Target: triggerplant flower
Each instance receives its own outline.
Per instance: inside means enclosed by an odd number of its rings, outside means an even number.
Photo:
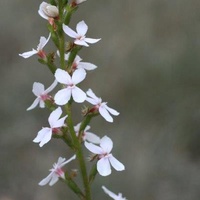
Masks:
[[[38,12],[41,17],[47,20],[51,20],[49,19],[54,18],[58,17],[59,13],[59,11],[57,7],[53,5],[49,4],[45,2],[42,2],[39,7],[39,8]]]
[[[102,188],[106,194],[108,194],[112,199],[117,200],[128,200],[126,198],[122,197],[122,194],[120,193],[117,195],[109,190],[104,186],[102,186]]]
[[[21,54],[18,55],[21,56],[24,58],[28,58],[36,54],[39,54],[37,55],[43,59],[46,58],[46,55],[44,51],[43,50],[43,49],[48,42],[50,38],[51,34],[50,33],[47,39],[46,38],[42,36],[41,38],[40,36],[40,41],[37,47],[37,50],[33,49],[32,50],[32,51],[25,52]]]
[[[92,90],[90,88],[86,93],[89,97],[86,98],[86,102],[87,101],[96,107],[93,108],[94,112],[96,110],[98,110],[100,114],[105,120],[109,122],[113,122],[113,119],[111,115],[110,114],[110,113],[115,116],[118,116],[119,114],[120,113],[115,110],[107,106],[107,102],[102,102],[102,99],[96,96]]]
[[[59,179],[60,178],[65,179],[65,175],[63,169],[62,171],[62,167],[68,163],[76,158],[76,155],[75,155],[73,156],[69,159],[70,160],[64,161],[67,159],[60,157],[59,156],[57,163],[55,163],[53,164],[53,168],[48,171],[52,172],[45,178],[41,181],[39,183],[40,186],[43,186],[49,183],[50,186],[54,185]]]
[[[124,165],[120,162],[110,153],[113,147],[113,143],[111,139],[109,137],[105,136],[100,140],[100,146],[98,146],[94,144],[86,142],[85,143],[86,148],[92,152],[93,153],[98,155],[97,168],[97,170],[101,176],[107,176],[111,174],[111,167],[110,165],[112,165],[112,167],[118,171],[121,171],[125,169]]]
[[[85,101],[86,97],[86,95],[84,91],[83,91],[75,85],[77,84],[84,80],[86,76],[86,74],[85,70],[81,69],[78,69],[73,73],[72,77],[65,71],[61,69],[57,69],[55,73],[55,77],[58,82],[65,85],[67,87],[63,89],[62,89],[56,93],[54,99],[56,104],[59,105],[65,105],[70,99],[72,95],[74,101],[78,103],[81,103]]]
[[[50,127],[44,127],[39,131],[37,137],[32,141],[36,143],[40,143],[39,146],[41,147],[45,144],[50,141],[51,138],[53,133],[56,133],[60,131],[60,128],[64,126],[65,124],[65,122],[64,122],[67,116],[60,118],[62,114],[62,111],[60,107],[59,107],[51,113],[48,119],[48,121],[50,125]]]
[[[90,128],[89,124],[84,130],[82,134],[82,137],[83,141],[87,141],[93,143],[99,144],[100,142],[100,138],[98,136],[91,132],[88,132],[88,131]],[[75,131],[77,136],[78,136],[80,128],[81,123],[77,124],[75,127],[74,125],[74,129]]]
[[[37,97],[29,108],[26,109],[29,110],[34,109],[39,103],[40,108],[44,108],[45,106],[45,100],[50,99],[50,96],[47,94],[50,92],[56,87],[57,83],[57,81],[55,80],[50,87],[45,90],[44,87],[44,85],[38,82],[34,82],[32,91],[36,97]]]
[[[63,29],[66,34],[70,37],[75,39],[74,42],[76,44],[82,46],[86,46],[86,47],[90,46],[86,43],[90,43],[92,44],[97,42],[101,39],[98,39],[86,38],[85,34],[87,33],[88,27],[84,21],[82,21],[77,24],[76,29],[77,32],[74,31],[68,26],[64,24],[63,25]]]

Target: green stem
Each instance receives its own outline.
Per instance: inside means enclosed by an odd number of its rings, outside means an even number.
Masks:
[[[91,200],[91,195],[90,186],[88,178],[86,166],[84,157],[81,144],[78,139],[75,132],[73,123],[72,118],[71,107],[71,103],[67,103],[65,107],[68,115],[67,120],[68,127],[71,134],[71,135],[76,151],[77,158],[79,162],[80,168],[81,173],[84,187],[85,191],[85,199],[87,200]]]

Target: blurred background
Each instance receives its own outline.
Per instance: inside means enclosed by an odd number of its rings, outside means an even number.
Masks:
[[[101,42],[84,49],[79,54],[83,59],[97,65],[97,70],[90,72],[81,87],[85,90],[90,88],[113,108],[120,112],[120,116],[115,117],[113,124],[107,122],[101,117],[96,118],[91,122],[92,131],[100,136],[108,135],[114,141],[113,155],[126,165],[126,170],[120,173],[113,170],[112,176],[104,177],[97,176],[93,187],[94,199],[111,199],[100,189],[103,184],[115,193],[121,192],[130,200],[200,200],[200,58],[200,0],[128,0],[124,1],[114,0],[107,0],[95,1],[89,0],[82,4],[73,17],[70,25],[73,29],[79,21],[84,20],[89,25],[88,37],[102,38]],[[1,11],[0,52],[1,73],[0,84],[1,101],[0,106],[1,117],[0,148],[0,200],[47,200],[77,199],[75,195],[60,182],[51,187],[47,186],[42,187],[38,186],[38,182],[48,175],[48,171],[60,156],[68,158],[73,154],[61,141],[53,140],[42,148],[32,142],[40,128],[48,125],[47,120],[50,112],[38,108],[28,112],[25,109],[30,106],[35,98],[31,91],[33,82],[37,81],[43,83],[47,87],[53,82],[54,78],[46,67],[37,62],[37,55],[25,60],[17,54],[36,48],[40,37],[49,35],[46,27],[47,21],[40,17],[37,13],[41,0],[32,1],[18,0],[0,0],[0,7]],[[80,105],[74,109],[74,120],[78,123],[80,119]],[[49,52],[55,49],[53,45],[48,44],[45,50]],[[72,161],[70,168],[76,166]],[[86,149],[85,156],[90,155]]]

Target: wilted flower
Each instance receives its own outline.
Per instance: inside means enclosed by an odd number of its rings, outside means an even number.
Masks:
[[[59,156],[57,163],[55,163],[53,164],[53,168],[48,171],[52,172],[45,178],[41,181],[39,183],[40,186],[43,186],[49,183],[50,186],[54,185],[59,179],[60,178],[65,179],[65,175],[63,169],[62,171],[62,167],[68,163],[76,158],[76,155],[75,155],[73,156],[69,159],[70,160],[64,161],[67,159],[60,157]]]
[[[115,116],[120,115],[118,114],[120,113],[115,110],[107,106],[107,102],[102,102],[102,99],[96,96],[92,90],[90,88],[86,93],[89,97],[86,98],[86,102],[87,101],[96,107],[93,108],[94,112],[96,110],[98,110],[100,114],[105,120],[109,122],[113,122],[113,119],[111,115],[110,114],[110,113]]]
[[[29,110],[34,109],[39,103],[40,108],[44,108],[45,106],[45,100],[50,99],[52,98],[47,94],[50,92],[56,87],[57,83],[57,81],[55,80],[50,87],[45,90],[44,87],[44,85],[38,82],[34,82],[32,91],[36,97],[37,97],[29,108],[26,109]]]
[[[58,82],[65,85],[66,88],[59,90],[55,95],[54,99],[56,104],[59,105],[65,105],[70,99],[72,95],[74,101],[78,103],[81,103],[85,101],[86,97],[86,95],[84,91],[83,91],[79,88],[76,85],[85,79],[86,75],[86,74],[85,70],[81,69],[77,69],[72,75],[72,77],[65,71],[61,69],[57,69],[55,73],[55,77]]]
[[[86,47],[90,46],[86,43],[90,43],[92,44],[97,42],[101,39],[98,39],[86,38],[85,34],[87,33],[88,27],[85,23],[86,22],[82,21],[77,24],[76,29],[77,32],[74,31],[68,26],[64,24],[63,25],[63,29],[66,34],[70,37],[75,39],[74,42],[76,44],[82,46],[86,46]]]
[[[117,195],[109,190],[104,186],[102,186],[102,188],[106,194],[108,194],[112,199],[117,200],[128,200],[126,198],[122,197],[122,194],[120,193]]]
[[[51,34],[50,33],[47,39],[46,38],[42,36],[41,38],[40,36],[40,41],[37,47],[37,50],[33,49],[32,50],[32,51],[25,52],[21,54],[18,55],[21,56],[24,58],[28,58],[36,54],[39,54],[37,55],[43,59],[46,58],[46,55],[44,51],[43,50],[43,49],[48,42],[50,38]]]
[[[51,138],[53,133],[55,133],[59,132],[60,128],[64,126],[65,124],[65,122],[64,122],[67,116],[60,118],[62,114],[62,111],[60,107],[59,107],[51,113],[48,119],[48,121],[50,125],[50,127],[44,127],[39,131],[37,137],[32,141],[36,143],[40,143],[39,146],[41,147],[45,144],[50,141]]]
[[[121,171],[125,169],[124,165],[120,162],[110,153],[113,147],[113,143],[111,139],[109,137],[105,136],[100,140],[100,146],[98,146],[94,144],[86,142],[85,143],[86,148],[92,152],[93,153],[98,155],[97,168],[97,170],[101,176],[107,176],[111,174],[111,167],[110,165],[112,165],[112,167],[118,171]]]

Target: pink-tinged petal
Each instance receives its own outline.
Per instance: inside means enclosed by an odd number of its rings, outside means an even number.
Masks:
[[[103,106],[113,115],[116,116],[118,116],[120,113],[115,110],[111,108],[106,105]]]
[[[49,183],[50,186],[53,186],[59,179],[58,175],[54,173],[52,176],[52,177]]]
[[[41,108],[45,108],[45,102],[44,101],[40,99],[39,104],[40,109]]]
[[[110,195],[109,196],[115,200],[117,200],[118,198],[118,196],[109,190],[104,186],[102,186],[102,188],[106,194]],[[121,199],[119,199],[119,200],[120,200]]]
[[[54,125],[58,119],[59,119],[62,113],[62,110],[59,106],[57,109],[52,112],[51,113],[48,119],[49,123],[51,128],[54,128]]]
[[[87,89],[89,90],[86,92],[88,96],[96,100],[100,100],[99,99],[91,89]]]
[[[101,176],[107,176],[111,174],[111,167],[109,161],[107,157],[104,157],[100,159],[97,163],[97,170]]]
[[[88,27],[84,21],[82,21],[78,23],[76,27],[76,32],[77,30],[78,35],[83,36],[85,36],[86,32],[87,34]]]
[[[109,122],[113,122],[113,119],[109,113],[105,108],[100,106],[99,108],[99,112],[104,119]]]
[[[54,99],[56,104],[59,105],[63,105],[67,104],[71,97],[71,89],[69,88],[64,88],[66,89],[62,89],[56,93]]]
[[[65,122],[65,119],[68,117],[66,116],[64,117],[63,117],[54,123],[53,129],[54,128],[58,128],[64,126]]]
[[[39,52],[34,49],[32,49],[32,51],[25,52],[21,54],[18,55],[22,57],[24,58],[28,58],[38,53]]]
[[[122,171],[125,170],[125,166],[114,157],[111,155],[110,154],[109,160],[113,168],[118,171]]]
[[[85,141],[85,143],[84,143],[86,148],[90,151],[95,154],[102,154],[103,152],[103,150],[98,146],[91,143],[89,143]]]
[[[97,66],[91,63],[85,62],[81,62],[78,64],[78,68],[82,68],[86,70],[93,70],[97,68]]]
[[[87,97],[86,100],[87,101],[93,105],[97,105],[97,103],[94,99]]]
[[[76,38],[80,36],[74,31],[70,28],[68,27],[70,26],[65,25],[64,23],[63,26],[63,30],[68,36],[72,38]]]
[[[73,42],[76,44],[82,46],[89,47],[89,45],[84,41],[86,40],[81,40],[77,39]]]
[[[52,136],[52,130],[49,128],[43,128],[43,129],[39,131],[37,137],[32,141],[36,143],[40,142],[39,146],[41,147],[48,142],[49,142]]]
[[[86,132],[85,135],[85,140],[87,140],[87,141],[92,143],[99,144],[100,142],[100,137],[99,137],[93,133],[89,132]]]
[[[101,40],[101,38],[99,39],[87,38],[83,39],[85,40],[85,42],[92,44],[96,43]]]
[[[61,164],[60,163],[60,167],[62,167],[73,160],[76,159],[76,155],[72,156],[72,157]]]
[[[67,71],[61,69],[57,69],[54,76],[55,76],[56,80],[60,83],[65,84],[71,84],[71,76],[67,73],[69,72],[65,72]]]
[[[40,187],[41,186],[45,186],[44,185],[48,184],[48,183],[51,179],[54,172],[51,172],[48,176],[39,182]]]
[[[45,89],[44,90],[44,85],[38,82],[34,82],[33,86],[32,91],[35,95],[35,96],[39,97],[42,93],[43,95],[43,93]]]
[[[56,86],[57,84],[57,80],[56,80],[50,85],[51,86],[47,88],[44,92],[47,94],[53,90]]]
[[[30,107],[27,108],[27,112],[28,111],[35,108],[38,104],[39,102],[39,98],[36,98]]]
[[[78,103],[81,103],[85,101],[86,99],[86,95],[84,91],[83,91],[79,88],[75,86],[72,90],[72,96],[74,101]]]
[[[85,79],[86,75],[86,74],[85,70],[81,69],[76,69],[78,70],[75,70],[72,76],[72,81],[75,85],[81,82]]]
[[[37,49],[38,51],[43,49],[44,47],[48,42],[51,36],[51,32],[46,40],[46,38],[42,36],[41,38],[40,36],[40,41],[37,47]]]
[[[106,153],[110,153],[113,147],[113,143],[111,139],[109,137],[105,136],[101,139],[100,145],[101,147]]]

